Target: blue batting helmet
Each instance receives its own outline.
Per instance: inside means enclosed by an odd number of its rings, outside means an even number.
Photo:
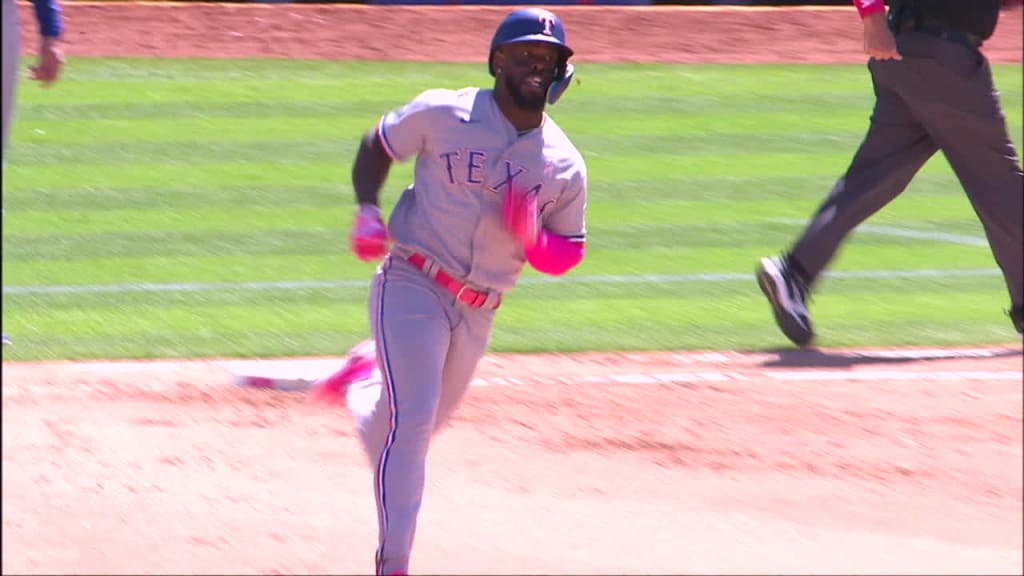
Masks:
[[[497,28],[491,42],[488,65],[491,76],[495,74],[493,63],[494,54],[498,47],[508,44],[518,42],[536,41],[554,44],[560,47],[561,57],[555,76],[555,80],[562,80],[566,77],[567,62],[574,52],[566,43],[566,36],[564,27],[560,19],[550,11],[537,8],[528,8],[514,11],[507,16]]]

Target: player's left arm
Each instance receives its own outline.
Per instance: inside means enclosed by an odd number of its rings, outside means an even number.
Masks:
[[[551,208],[540,206],[541,227],[535,244],[525,249],[525,257],[532,267],[542,273],[556,276],[564,274],[576,266],[583,260],[585,253],[585,217],[587,193],[587,180],[585,164],[581,166],[571,177],[568,185]]]

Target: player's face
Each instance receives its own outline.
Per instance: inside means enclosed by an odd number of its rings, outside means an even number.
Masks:
[[[560,54],[557,46],[544,42],[523,42],[505,45],[502,50],[503,58],[502,67],[506,89],[517,107],[527,110],[543,110],[548,89],[553,80],[554,73]]]

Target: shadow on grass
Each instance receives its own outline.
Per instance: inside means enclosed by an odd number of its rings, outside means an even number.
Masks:
[[[844,367],[874,364],[895,364],[913,362],[959,359],[1024,356],[1024,352],[1020,349],[988,350],[957,350],[953,349],[915,350],[843,351],[827,351],[810,348],[808,349],[772,349],[763,351],[777,356],[763,361],[761,365],[767,367]]]

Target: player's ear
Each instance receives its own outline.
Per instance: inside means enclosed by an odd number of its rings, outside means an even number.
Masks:
[[[505,62],[505,58],[504,47],[502,46],[495,51],[493,61],[492,60],[493,71],[495,75],[501,74],[504,67]]]

